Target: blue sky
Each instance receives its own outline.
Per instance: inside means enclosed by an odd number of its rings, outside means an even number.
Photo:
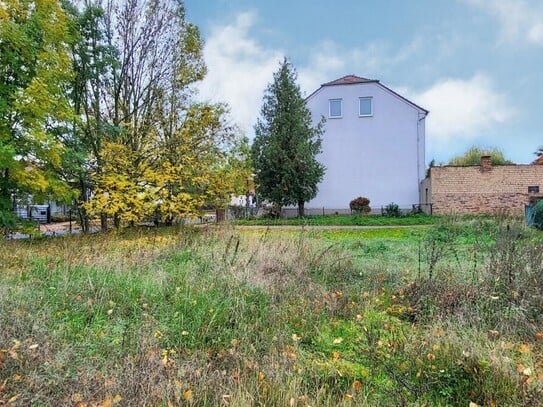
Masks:
[[[284,56],[288,57],[297,69],[299,83],[303,92],[308,95],[322,84],[350,73],[377,80],[430,111],[427,121],[427,144],[426,161],[444,162],[474,146],[500,148],[508,158],[518,163],[530,163],[535,157],[533,153],[543,142],[543,0],[351,0],[326,1],[315,0],[185,0],[187,19],[199,27],[206,43],[204,53],[209,72],[207,77],[199,86],[201,99],[226,102],[230,105],[232,118],[250,138],[253,134],[253,126],[259,114],[263,92]]]

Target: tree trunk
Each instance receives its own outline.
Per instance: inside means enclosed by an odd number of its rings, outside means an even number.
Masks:
[[[107,214],[102,212],[100,215],[101,225],[101,230],[103,231],[107,231]]]
[[[298,217],[304,217],[305,211],[304,204],[306,203],[303,201],[298,201]]]

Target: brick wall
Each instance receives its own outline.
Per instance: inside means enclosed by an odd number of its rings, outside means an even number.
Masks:
[[[505,165],[501,166],[491,166],[488,170],[480,166],[450,166],[432,167],[430,171],[430,179],[421,184],[421,189],[428,188],[430,193],[433,213],[437,214],[460,213],[472,213],[476,214],[487,213],[506,212],[519,215],[524,213],[524,205],[529,203],[530,198],[543,196],[543,165]],[[541,193],[528,193],[528,186],[538,186]]]

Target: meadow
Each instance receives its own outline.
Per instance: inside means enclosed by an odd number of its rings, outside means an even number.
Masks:
[[[0,242],[0,405],[146,406],[470,406],[539,406],[543,397],[543,235],[512,218],[451,218],[445,217],[423,226],[352,229],[303,229],[245,228],[233,225],[199,227],[139,228],[101,234]]]

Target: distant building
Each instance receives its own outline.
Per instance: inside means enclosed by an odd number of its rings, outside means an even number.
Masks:
[[[490,156],[483,156],[480,165],[470,166],[455,166],[451,165],[430,167],[429,176],[421,184],[421,195],[420,200],[422,204],[431,204],[432,214],[448,214],[452,213],[467,214],[491,214],[502,212],[518,215],[523,214],[525,205],[531,204],[543,197],[543,165],[492,165]]]
[[[322,146],[323,151],[318,158],[326,168],[324,178],[318,187],[319,191],[316,197],[305,206],[309,211],[344,212],[348,211],[350,201],[360,195],[370,199],[370,205],[374,210],[393,202],[404,208],[411,208],[413,204],[419,204],[419,186],[425,175],[425,121],[428,111],[395,92],[378,81],[349,75],[324,84],[306,99],[307,105],[311,112],[315,124],[324,116],[326,120]]]

